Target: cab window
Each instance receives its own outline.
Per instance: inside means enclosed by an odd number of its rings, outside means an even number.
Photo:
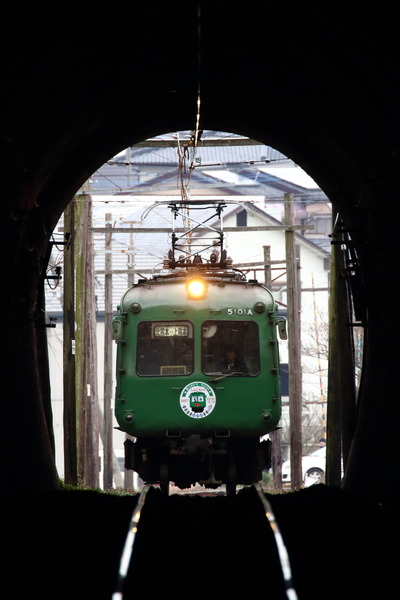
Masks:
[[[238,376],[256,376],[260,371],[259,340],[258,324],[252,321],[210,321],[203,322],[202,329],[202,370],[206,375],[219,374],[230,374]]]
[[[144,376],[162,376],[185,375],[193,372],[193,325],[187,321],[152,321],[139,323],[137,339],[137,374]]]

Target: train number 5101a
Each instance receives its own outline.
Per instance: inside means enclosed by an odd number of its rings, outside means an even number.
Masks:
[[[253,314],[253,309],[251,308],[227,308],[227,314],[229,315],[248,316],[252,316]]]

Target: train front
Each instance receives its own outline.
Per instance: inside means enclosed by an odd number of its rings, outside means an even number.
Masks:
[[[264,286],[231,273],[231,276],[191,276],[161,277],[140,282],[128,290],[122,300],[119,313],[113,320],[114,336],[118,345],[117,354],[116,418],[121,429],[133,438],[126,443],[126,467],[135,469],[146,483],[160,483],[163,488],[171,481],[185,489],[196,482],[215,487],[225,482],[232,490],[238,484],[251,484],[261,479],[262,471],[270,465],[270,443],[259,439],[276,428],[281,414],[277,328],[284,329],[284,320],[277,316],[276,306],[271,294]]]

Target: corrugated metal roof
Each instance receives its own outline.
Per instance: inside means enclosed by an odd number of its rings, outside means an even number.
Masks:
[[[159,184],[158,178],[171,171],[177,180],[179,160],[176,148],[139,148],[133,147],[128,162],[126,156],[121,156],[116,157],[96,171],[91,178],[91,187],[94,192],[107,192],[112,190],[118,193],[118,188],[125,190],[130,187],[134,187],[137,194],[141,188]],[[256,163],[265,164],[266,159],[273,161],[284,161],[294,165],[285,155],[268,146],[256,145],[258,146],[237,146],[219,147],[209,146],[197,148],[194,163],[193,151],[189,150],[187,161],[187,168],[193,163],[195,167],[192,173],[193,183],[200,181],[213,183],[212,169],[217,167],[221,168],[226,166],[231,171],[248,169],[249,163]],[[249,176],[249,182],[255,179],[256,173],[253,169]],[[207,176],[202,172],[207,168]]]
[[[278,151],[268,146],[259,145],[253,146],[201,146],[201,143],[194,152],[190,147],[188,150],[188,160],[190,161],[194,157],[199,160],[196,164],[239,164],[252,161],[264,161],[268,159],[272,161],[290,161],[290,159]],[[131,161],[133,165],[138,164],[159,164],[169,166],[178,165],[178,155],[177,148],[171,148],[165,147],[160,149],[152,148],[133,148],[131,152]],[[116,162],[124,163],[125,157],[119,157]]]

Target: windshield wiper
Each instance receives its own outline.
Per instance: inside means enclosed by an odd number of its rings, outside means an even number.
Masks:
[[[248,373],[237,371],[233,371],[225,374],[221,374],[221,376],[214,378],[216,379],[209,380],[209,383],[212,383],[218,381],[227,377],[230,377],[234,375],[248,375]]]

